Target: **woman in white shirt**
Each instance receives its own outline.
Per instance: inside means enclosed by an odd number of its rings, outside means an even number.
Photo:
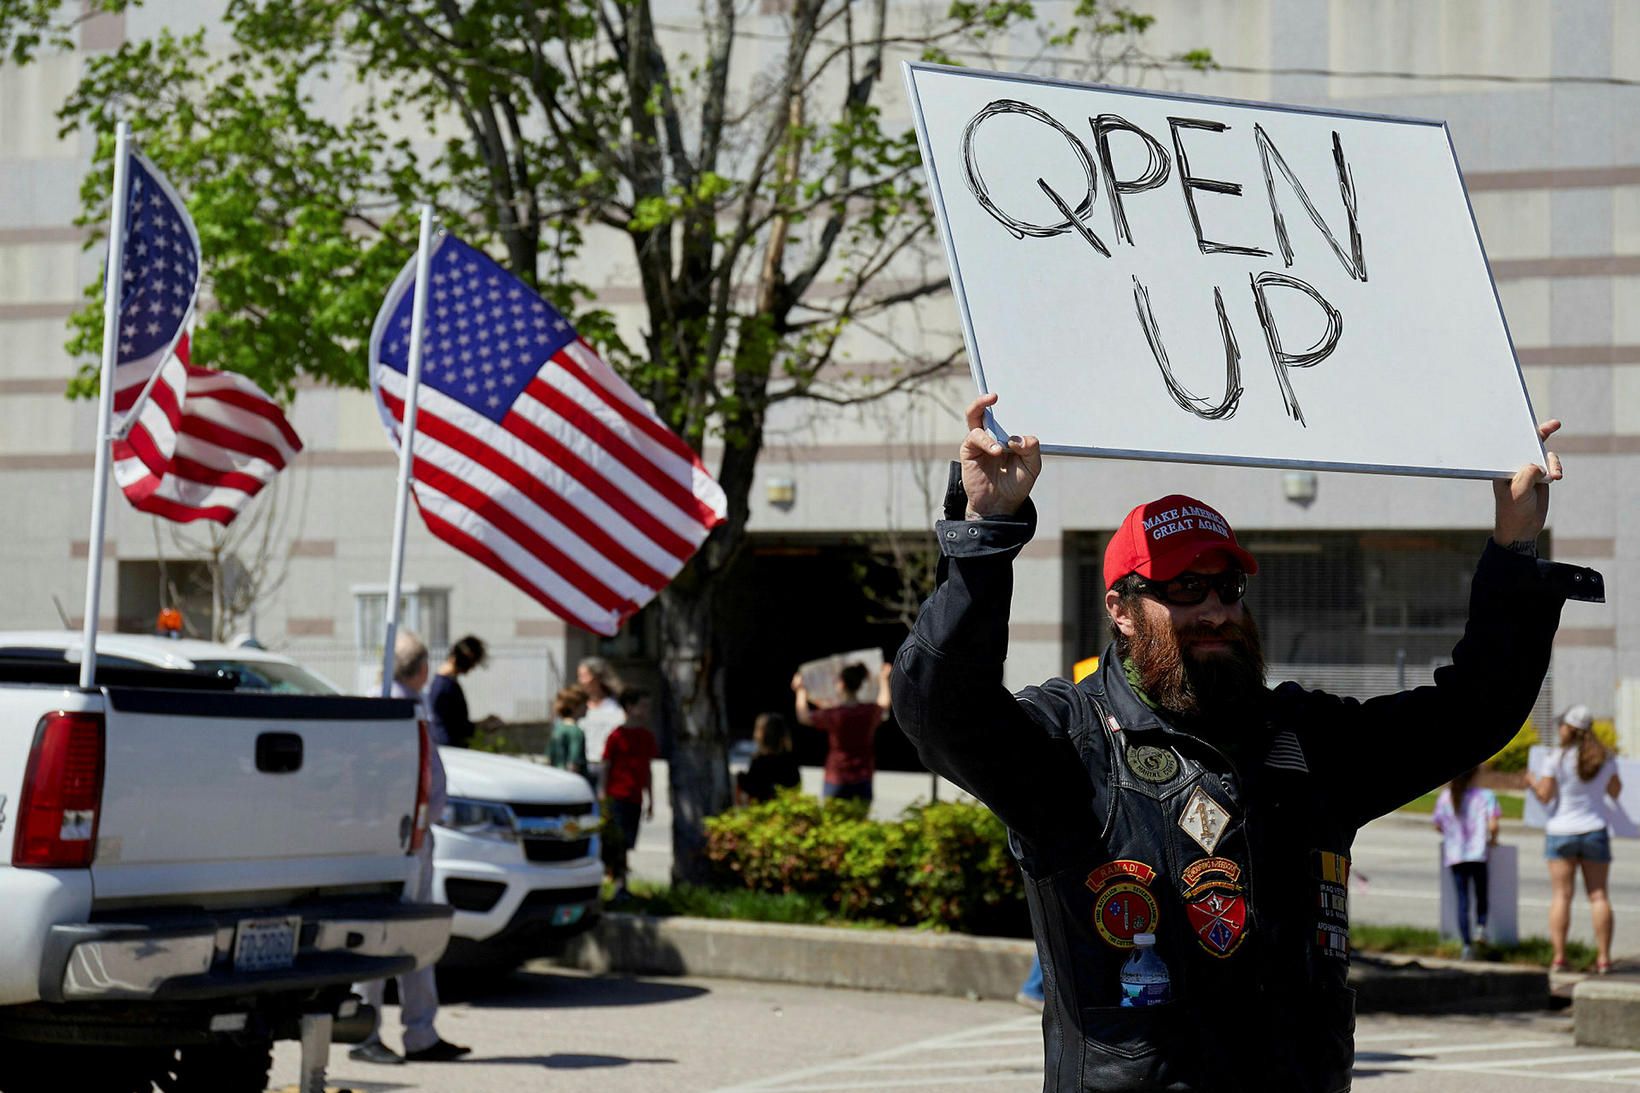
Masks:
[[[1529,788],[1550,809],[1546,827],[1546,852],[1552,888],[1549,922],[1553,954],[1552,970],[1563,970],[1575,874],[1580,865],[1591,909],[1598,952],[1596,973],[1609,972],[1614,917],[1606,891],[1611,859],[1606,797],[1616,798],[1622,790],[1614,757],[1593,734],[1591,713],[1585,705],[1575,705],[1562,716],[1559,726],[1559,746],[1551,753],[1546,773],[1526,775]]]

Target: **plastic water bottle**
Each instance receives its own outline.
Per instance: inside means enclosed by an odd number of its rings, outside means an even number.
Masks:
[[[1120,1003],[1121,1007],[1140,1007],[1161,1004],[1171,1000],[1171,984],[1167,966],[1155,950],[1156,936],[1151,933],[1138,933],[1133,938],[1135,950],[1121,969],[1120,977],[1122,996]]]

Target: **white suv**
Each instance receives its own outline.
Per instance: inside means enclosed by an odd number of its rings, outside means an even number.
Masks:
[[[434,830],[434,898],[454,908],[450,944],[440,964],[447,967],[509,966],[552,951],[563,939],[591,928],[600,913],[601,862],[598,805],[589,784],[582,777],[525,759],[445,746],[439,750],[446,771],[448,803]],[[341,694],[335,685],[284,656],[261,649],[155,636],[107,633],[97,637],[99,665],[233,672],[240,690],[316,694]],[[0,632],[0,655],[78,661],[83,643],[78,631]]]

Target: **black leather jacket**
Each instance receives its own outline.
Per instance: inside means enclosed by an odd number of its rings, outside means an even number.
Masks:
[[[1350,1088],[1353,1053],[1353,994],[1348,987],[1348,861],[1356,829],[1496,753],[1526,719],[1541,686],[1564,599],[1602,597],[1599,573],[1510,553],[1489,542],[1472,583],[1469,625],[1433,686],[1359,702],[1284,684],[1269,691],[1262,712],[1243,723],[1182,732],[1137,698],[1112,650],[1079,686],[1059,678],[1011,695],[1002,684],[1014,557],[1035,531],[1030,504],[1015,518],[966,522],[956,467],[938,534],[943,553],[940,582],[896,660],[893,709],[927,765],[983,800],[1006,824],[1023,872],[1045,983],[1046,1091],[1254,1090],[1323,1093]],[[1135,932],[1152,932],[1171,975],[1172,1003],[1122,1009],[1119,975]]]

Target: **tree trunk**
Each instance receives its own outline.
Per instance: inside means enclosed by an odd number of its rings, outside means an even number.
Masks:
[[[670,765],[670,800],[673,817],[673,883],[703,883],[708,875],[703,820],[725,809],[730,802],[721,671],[712,642],[712,582],[679,581],[661,593],[662,652],[660,670],[671,692],[669,706],[680,719],[674,727]]]

